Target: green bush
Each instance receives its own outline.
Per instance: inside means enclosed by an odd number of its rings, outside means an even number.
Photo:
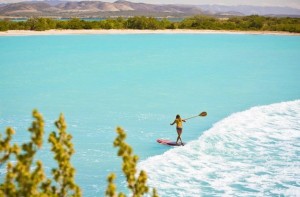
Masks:
[[[62,21],[45,18],[31,18],[24,22],[0,21],[0,31],[15,30],[27,30],[42,31],[52,29],[142,29],[149,29],[153,30],[160,29],[201,29],[224,30],[241,30],[248,31],[246,30],[263,31],[283,31],[300,33],[300,18],[293,18],[285,17],[287,18],[266,17],[257,15],[241,17],[231,17],[227,19],[221,19],[213,17],[200,15],[187,18],[180,22],[172,22],[166,19],[159,20],[155,18],[142,16],[140,17],[133,17],[126,19],[119,17],[115,19],[109,18],[102,21],[85,21],[78,18],[74,18],[66,21]]]
[[[9,22],[8,21],[0,20],[0,31],[5,31],[9,30]]]
[[[54,159],[57,163],[57,167],[52,169],[52,179],[46,177],[43,167],[42,161],[39,160],[35,162],[34,158],[38,150],[42,148],[44,133],[44,121],[42,116],[38,111],[34,110],[33,115],[34,120],[31,126],[28,130],[31,134],[31,138],[29,142],[21,145],[16,144],[12,144],[12,139],[15,132],[12,128],[7,128],[5,138],[0,133],[0,161],[1,165],[6,164],[7,170],[3,183],[0,183],[0,196],[17,197],[65,197],[69,196],[78,197],[82,196],[80,188],[75,182],[75,170],[71,163],[71,157],[75,151],[72,142],[72,137],[67,131],[67,126],[62,113],[55,123],[57,130],[50,133],[48,141],[51,145],[51,150],[54,154]],[[129,145],[125,143],[126,134],[121,128],[117,128],[118,135],[114,142],[114,146],[119,148],[118,155],[123,158],[122,169],[127,179],[128,187],[131,192],[133,197],[140,197],[147,193],[150,188],[146,185],[147,175],[143,170],[136,178],[136,166],[138,158],[136,155],[132,155],[132,149]],[[108,175],[108,184],[105,196],[116,197],[117,189],[113,182],[115,178],[114,174]],[[153,197],[158,197],[155,188],[152,194]],[[11,158],[15,159],[17,163],[10,162]],[[120,192],[119,196],[126,196]]]
[[[56,28],[56,24],[55,20],[50,19],[46,18],[29,18],[25,23],[26,29],[31,30],[39,31],[43,31],[47,30],[54,29]]]

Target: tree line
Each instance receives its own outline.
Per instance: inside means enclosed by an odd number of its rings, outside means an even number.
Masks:
[[[217,30],[231,30],[254,31],[280,31],[300,33],[300,18],[280,17],[269,17],[254,15],[250,16],[238,17],[232,17],[225,19],[208,16],[195,16],[186,18],[179,22],[172,22],[166,18],[161,20],[151,17],[139,16],[128,18],[124,18],[120,17],[116,18],[110,18],[100,21],[87,21],[77,18],[64,21],[55,19],[45,18],[31,18],[26,21],[17,22],[8,20],[0,20],[0,31],[15,30],[28,30],[41,31],[53,29],[141,29],[139,30],[147,29],[151,30],[168,29],[195,29],[200,30],[204,29]]]

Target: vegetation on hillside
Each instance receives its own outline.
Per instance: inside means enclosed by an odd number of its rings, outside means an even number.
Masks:
[[[42,161],[34,159],[36,154],[42,147],[44,135],[44,121],[42,115],[34,109],[33,114],[34,120],[31,126],[28,130],[31,134],[30,142],[20,145],[16,143],[12,144],[12,139],[15,132],[12,128],[7,128],[5,138],[0,133],[0,162],[1,166],[6,166],[6,171],[5,176],[0,184],[0,196],[17,197],[65,197],[69,196],[78,197],[82,196],[81,189],[75,182],[75,169],[71,163],[71,157],[74,152],[73,145],[71,141],[72,137],[67,131],[67,126],[63,115],[54,123],[58,130],[57,132],[53,131],[49,136],[48,141],[52,146],[51,150],[54,154],[54,159],[57,163],[57,167],[52,169],[52,178],[47,177],[44,170]],[[138,160],[137,156],[132,154],[133,152],[131,147],[125,143],[126,134],[120,127],[116,130],[118,135],[114,142],[114,146],[119,148],[118,155],[123,158],[122,169],[127,179],[127,184],[131,194],[134,197],[140,197],[149,192],[149,188],[146,183],[147,179],[147,173],[143,171],[136,177],[137,170],[136,165]],[[113,197],[117,196],[117,188],[114,183],[115,175],[111,173],[108,177],[108,184],[105,195],[109,197]],[[158,197],[155,188],[152,193],[152,197]],[[121,197],[127,196],[120,192],[118,196]]]
[[[16,22],[8,20],[4,20],[0,21],[0,31],[15,30],[30,30],[41,31],[53,29],[142,29],[140,30],[147,29],[153,30],[164,29],[200,29],[221,30],[266,31],[282,31],[300,33],[300,18],[291,18],[287,17],[283,18],[258,16],[259,15],[251,15],[253,16],[237,17],[231,17],[227,19],[223,19],[207,16],[196,16],[184,19],[180,22],[172,22],[166,19],[161,20],[151,17],[140,16],[142,17],[121,18],[121,17],[113,19],[109,18],[101,21],[87,21],[75,18],[65,21],[46,18],[31,18],[26,21]]]

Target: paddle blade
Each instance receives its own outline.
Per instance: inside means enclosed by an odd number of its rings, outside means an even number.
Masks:
[[[207,115],[207,112],[203,112],[199,114],[199,116],[203,116],[203,117]]]

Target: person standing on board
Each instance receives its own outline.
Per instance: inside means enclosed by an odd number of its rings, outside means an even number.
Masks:
[[[186,122],[185,120],[181,119],[180,115],[178,114],[177,113],[176,118],[173,123],[169,124],[172,125],[174,125],[176,122],[176,128],[178,136],[176,142],[177,145],[178,143],[179,139],[181,141],[181,145],[184,145],[181,138],[182,131],[183,129],[182,122]]]

